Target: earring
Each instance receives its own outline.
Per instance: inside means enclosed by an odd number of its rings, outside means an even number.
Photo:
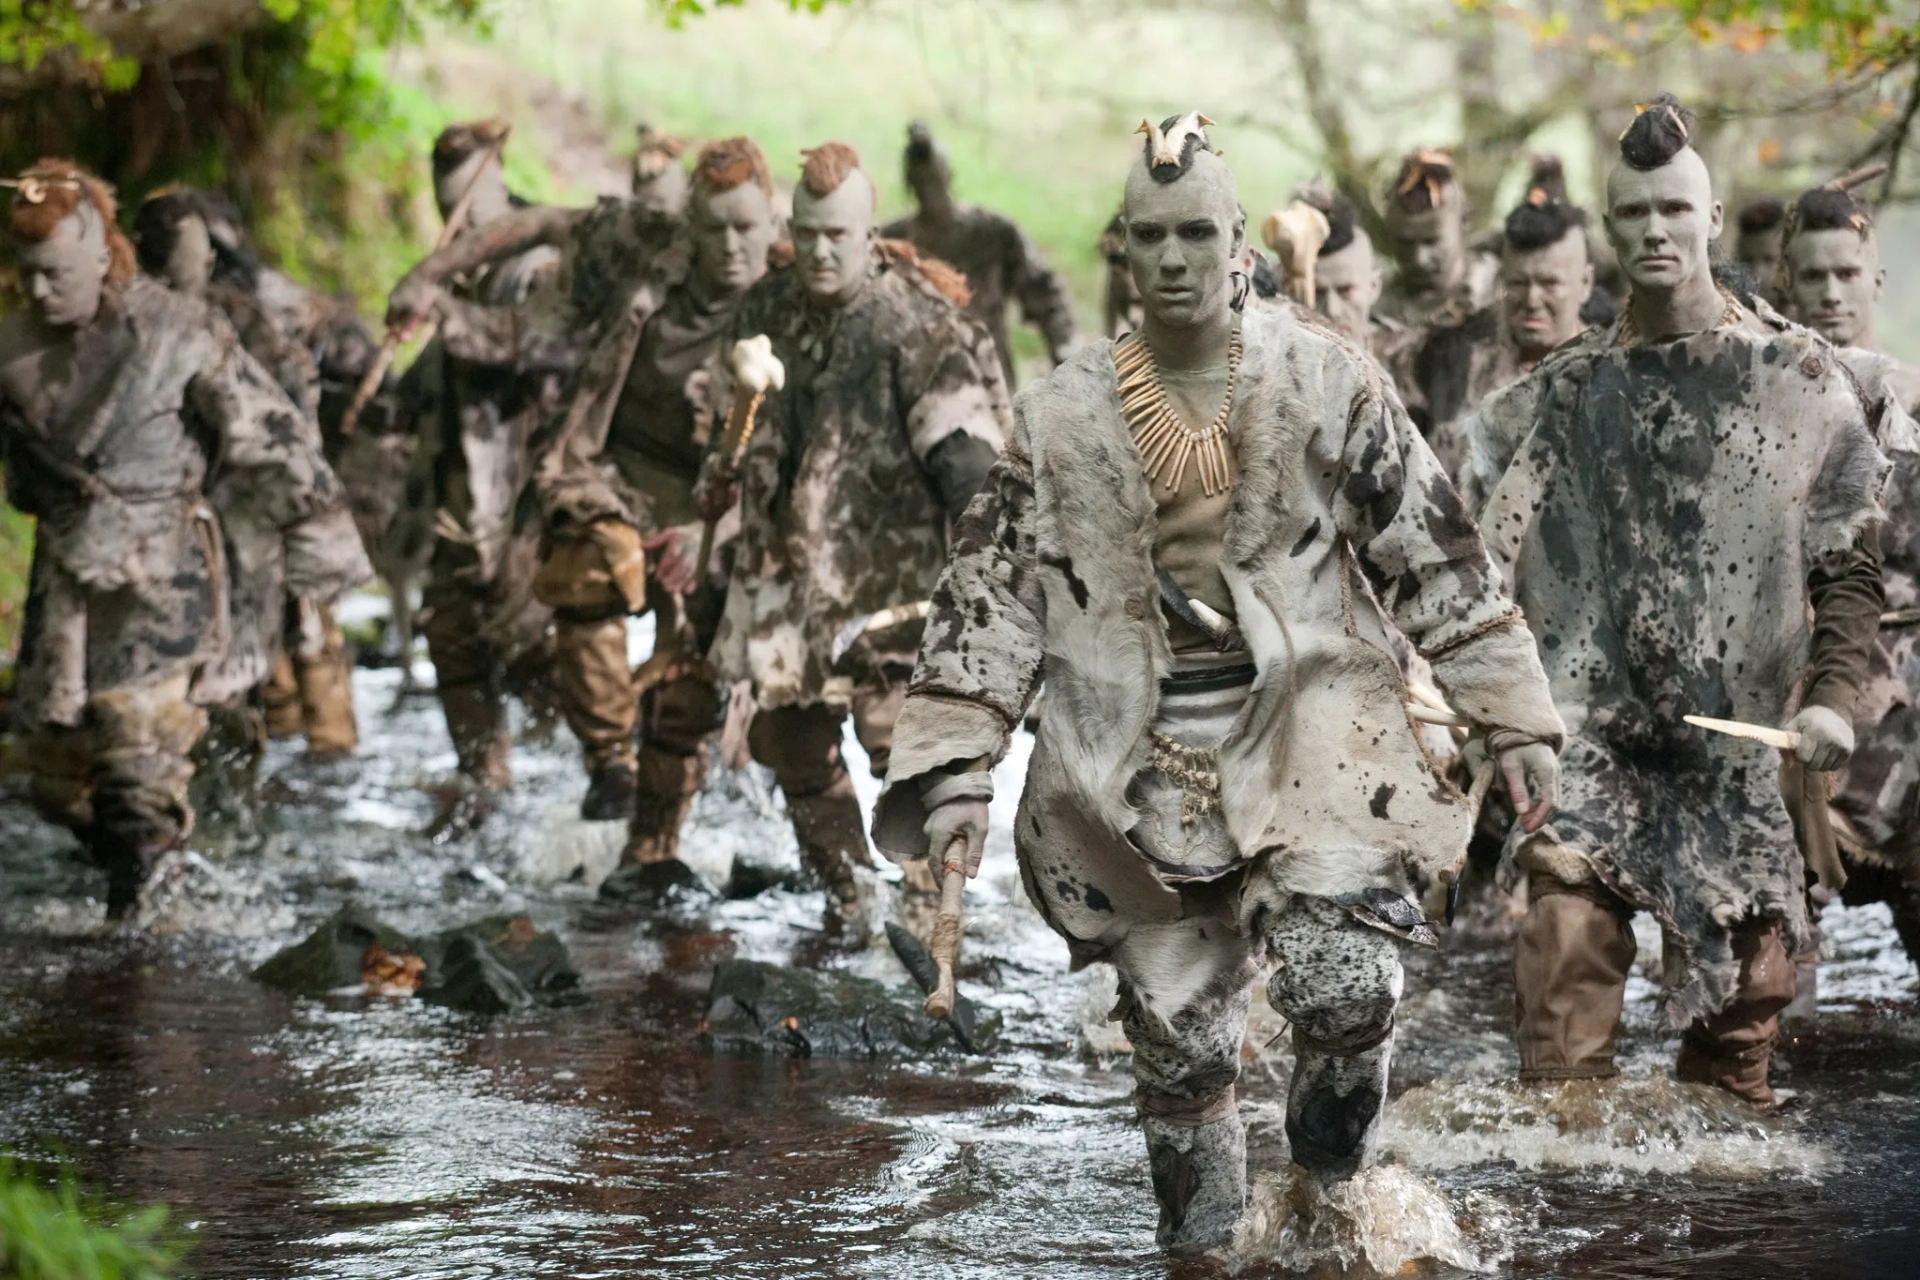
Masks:
[[[1250,277],[1245,273],[1236,271],[1230,273],[1230,281],[1232,286],[1231,309],[1237,313],[1243,310],[1251,288]]]

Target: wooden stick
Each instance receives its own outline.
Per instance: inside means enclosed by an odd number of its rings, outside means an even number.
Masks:
[[[361,413],[382,384],[396,357],[398,348],[410,335],[400,330],[389,329],[374,360],[363,377],[343,416],[340,429],[343,437],[354,436]],[[463,230],[478,189],[479,181],[490,165],[499,159],[510,131],[506,129],[493,143],[483,161],[476,169],[447,218],[435,243],[434,252],[447,247]],[[430,337],[438,322],[430,321],[419,330],[425,336]]]
[[[962,903],[966,874],[964,865],[966,845],[964,836],[950,843],[944,862],[941,885],[941,903],[935,920],[930,947],[937,965],[938,981],[926,998],[925,1011],[931,1018],[946,1019],[952,1016],[955,999],[955,967],[963,928]]]
[[[1682,717],[1686,723],[1718,733],[1755,740],[1783,751],[1796,751],[1800,743],[1800,733],[1778,728],[1687,714]]]

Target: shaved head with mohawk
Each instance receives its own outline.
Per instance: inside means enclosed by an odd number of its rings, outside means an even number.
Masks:
[[[804,151],[800,187],[795,191],[792,226],[797,268],[815,302],[836,306],[857,294],[873,271],[876,240],[877,187],[863,169],[858,151],[845,141],[832,140]]]
[[[105,287],[125,285],[135,274],[134,249],[115,224],[117,209],[112,188],[73,160],[50,158],[38,161],[10,185],[15,189],[7,225],[22,286],[43,322],[59,328],[88,324],[97,312]]]
[[[752,139],[742,136],[710,141],[701,148],[694,162],[689,218],[697,278],[712,296],[732,296],[741,293],[765,273],[769,248],[778,240],[782,225],[773,204],[773,185],[764,152]]]
[[[1803,193],[1786,213],[1782,251],[1785,294],[1794,316],[1838,345],[1876,348],[1875,307],[1884,291],[1886,272],[1879,257],[1871,210],[1852,191],[1884,173],[1884,164],[1845,175]]]

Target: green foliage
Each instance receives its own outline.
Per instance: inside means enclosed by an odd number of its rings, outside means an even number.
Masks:
[[[653,0],[668,25],[674,28],[680,28],[687,19],[703,16],[714,9],[744,6],[745,0]],[[853,0],[786,0],[789,10],[793,12],[821,13],[832,3],[849,4]]]
[[[0,64],[16,66],[31,74],[48,55],[71,55],[93,83],[107,90],[125,89],[137,79],[140,65],[133,59],[115,56],[107,42],[84,24],[79,10],[68,0],[0,0]]]
[[[191,1238],[167,1227],[168,1209],[164,1204],[135,1210],[117,1209],[95,1193],[83,1191],[70,1169],[42,1177],[9,1160],[0,1160],[0,1275],[19,1280],[161,1280],[172,1273],[191,1245]]]
[[[34,520],[8,505],[0,503],[0,654],[12,653],[17,646],[23,621],[23,604],[27,595],[34,534]]]
[[[1793,49],[1820,52],[1831,70],[1845,76],[1882,71],[1920,55],[1920,7],[1904,0],[1608,0],[1608,12],[1618,20],[1663,19],[1679,22],[1701,41],[1725,43],[1740,51],[1751,51],[1777,41]]]

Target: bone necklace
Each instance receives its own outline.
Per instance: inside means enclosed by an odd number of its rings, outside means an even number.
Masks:
[[[1228,425],[1242,350],[1241,329],[1236,323],[1229,342],[1227,388],[1219,411],[1208,427],[1197,432],[1181,419],[1168,401],[1151,352],[1140,332],[1134,331],[1114,346],[1114,360],[1123,415],[1143,458],[1148,483],[1160,482],[1173,494],[1180,492],[1189,464],[1195,468],[1207,498],[1227,492],[1232,482],[1228,440]]]

